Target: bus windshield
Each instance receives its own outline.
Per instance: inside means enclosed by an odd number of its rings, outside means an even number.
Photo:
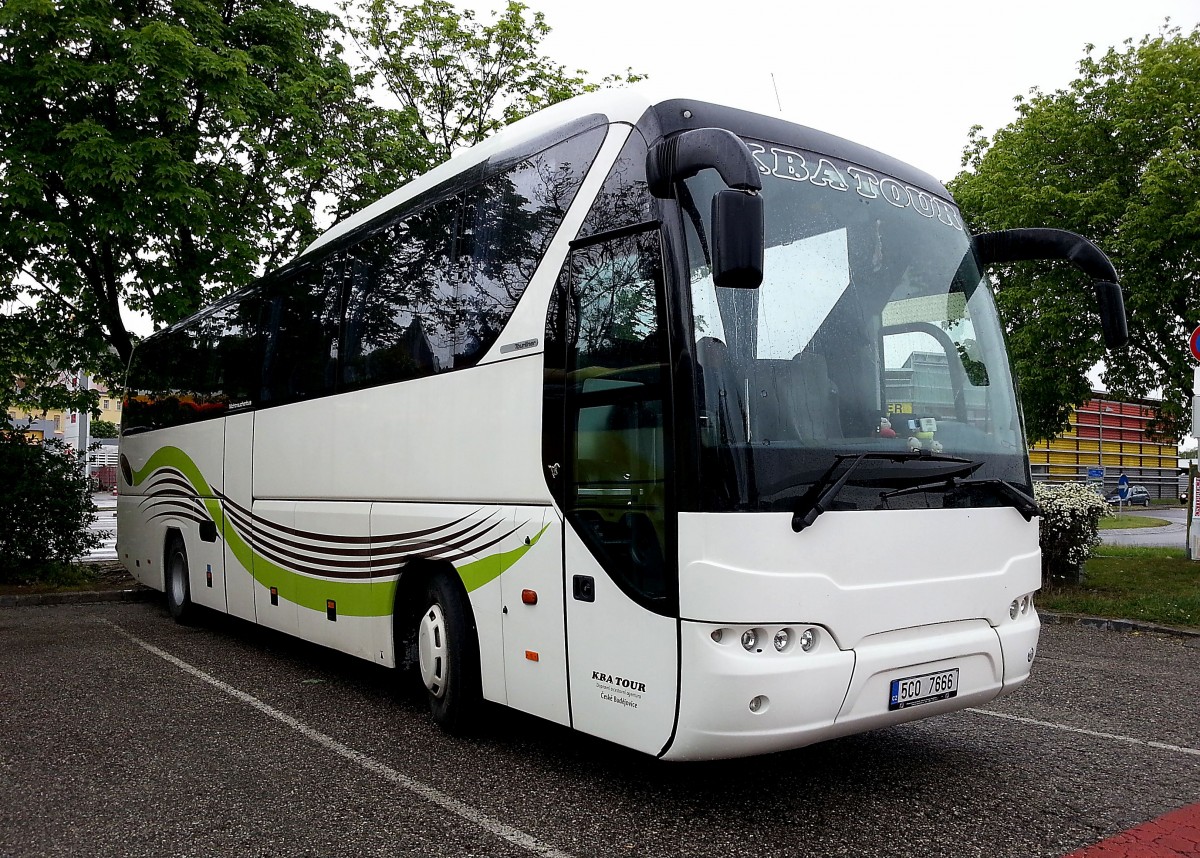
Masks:
[[[762,175],[766,225],[764,279],[760,289],[715,288],[710,272],[708,218],[712,195],[724,186],[712,170],[687,180],[683,204],[689,257],[692,338],[696,362],[696,426],[701,454],[701,510],[789,510],[838,457],[876,451],[928,454],[921,459],[870,457],[838,497],[838,508],[851,509],[994,505],[1004,502],[995,493],[949,491],[945,479],[927,491],[893,493],[895,489],[937,481],[937,457],[956,457],[977,463],[972,480],[1002,480],[1028,491],[1030,482],[1018,409],[996,308],[957,209],[943,198],[872,169],[814,153],[748,140]]]

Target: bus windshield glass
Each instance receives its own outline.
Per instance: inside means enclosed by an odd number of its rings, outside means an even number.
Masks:
[[[766,225],[764,280],[758,289],[715,288],[711,275],[709,213],[712,196],[724,186],[711,169],[687,181],[682,199],[691,275],[689,295],[696,364],[696,427],[701,455],[701,510],[788,511],[837,459],[867,452],[925,453],[923,458],[870,456],[838,495],[836,508],[863,509],[993,505],[1005,503],[1000,493],[954,489],[940,456],[977,462],[970,479],[977,484],[1002,480],[1028,492],[1030,485],[1021,423],[996,307],[956,207],[945,199],[873,169],[819,154],[748,140],[762,175]],[[903,491],[928,484],[929,490]]]

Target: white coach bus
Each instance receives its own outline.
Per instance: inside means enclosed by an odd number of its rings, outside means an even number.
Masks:
[[[331,229],[284,268],[138,345],[130,365],[121,439],[118,554],[139,581],[165,591],[170,612],[181,620],[202,605],[391,667],[417,666],[437,722],[460,728],[489,700],[670,760],[761,754],[988,702],[1028,678],[1040,631],[1031,598],[1040,585],[1038,530],[1021,415],[985,266],[1025,259],[1067,259],[1093,279],[1108,344],[1124,341],[1124,312],[1113,266],[1090,242],[1058,230],[1024,230],[970,237],[948,192],[932,177],[860,145],[778,119],[685,99],[653,102],[634,90],[575,98],[517,123]]]

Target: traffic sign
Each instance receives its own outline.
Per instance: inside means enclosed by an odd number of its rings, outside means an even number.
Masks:
[[[1198,361],[1200,361],[1200,325],[1191,333],[1189,340],[1189,346],[1192,356]]]
[[[1088,467],[1088,479],[1104,479],[1104,472],[1103,468],[1097,467]]]

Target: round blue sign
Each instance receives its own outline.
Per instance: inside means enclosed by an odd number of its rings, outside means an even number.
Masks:
[[[1189,339],[1189,345],[1192,356],[1198,361],[1200,361],[1200,327],[1197,327],[1192,333]]]

